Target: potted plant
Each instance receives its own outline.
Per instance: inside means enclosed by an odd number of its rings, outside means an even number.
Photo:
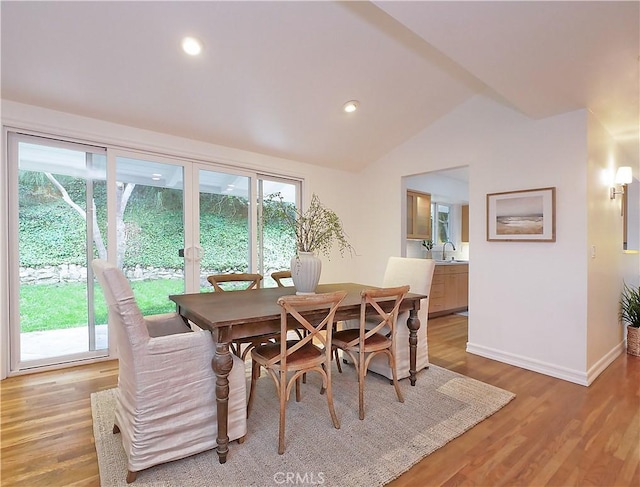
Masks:
[[[426,257],[427,259],[431,259],[432,257],[433,241],[429,239],[430,240],[423,240],[422,242],[422,246],[426,248]]]
[[[292,278],[298,294],[313,293],[319,281],[321,269],[321,261],[316,254],[322,254],[329,258],[332,247],[336,244],[342,256],[347,251],[351,256],[354,250],[348,240],[343,228],[341,220],[335,212],[321,203],[318,196],[314,193],[309,206],[307,210],[303,212],[290,203],[285,202],[280,192],[269,196],[268,199],[278,202],[275,206],[276,215],[291,231],[295,238],[296,252],[291,261]]]
[[[620,319],[627,324],[627,353],[640,357],[640,287],[628,286],[625,282],[620,301]]]

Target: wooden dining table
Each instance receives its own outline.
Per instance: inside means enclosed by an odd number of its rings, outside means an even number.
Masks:
[[[235,292],[212,292],[172,295],[168,298],[176,303],[178,313],[185,319],[203,329],[211,332],[215,345],[215,351],[211,366],[216,376],[217,419],[218,424],[217,449],[220,464],[226,462],[229,441],[227,430],[229,385],[228,376],[233,365],[233,361],[230,350],[230,345],[234,340],[259,336],[279,331],[281,308],[277,303],[278,297],[295,294],[295,287],[277,287]],[[340,321],[360,318],[361,291],[374,286],[352,283],[320,284],[316,290],[317,294],[342,290],[347,291],[347,295],[336,312],[335,321]],[[409,293],[401,303],[400,312],[409,310],[409,316],[406,324],[409,329],[410,373],[410,382],[413,387],[416,381],[416,365],[417,331],[421,325],[418,316],[421,301],[426,295]],[[301,314],[312,322],[314,314],[324,317],[326,311],[311,309]],[[381,301],[381,308],[390,310],[393,305],[393,298],[386,303]]]

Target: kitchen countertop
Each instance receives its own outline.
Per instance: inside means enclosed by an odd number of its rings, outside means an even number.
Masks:
[[[469,264],[469,260],[447,260],[445,261],[436,259],[436,265],[454,265]]]

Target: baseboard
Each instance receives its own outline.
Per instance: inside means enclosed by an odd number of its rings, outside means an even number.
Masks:
[[[487,347],[473,344],[468,341],[466,351],[470,353],[519,367],[553,377],[585,386],[589,385],[589,377],[587,373],[562,367],[552,364],[522,356],[505,352]],[[591,380],[595,379],[594,376]]]
[[[624,340],[615,346],[605,355],[592,366],[587,372],[587,380],[589,385],[619,356],[626,351],[626,345]]]

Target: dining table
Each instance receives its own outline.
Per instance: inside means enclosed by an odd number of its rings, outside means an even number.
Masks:
[[[227,292],[207,292],[170,295],[169,299],[175,302],[177,311],[187,322],[191,322],[200,328],[211,332],[216,347],[211,364],[216,377],[217,427],[217,452],[220,463],[226,463],[229,439],[227,434],[229,385],[228,376],[233,365],[230,346],[234,340],[254,337],[269,334],[280,330],[281,307],[276,303],[279,297],[296,293],[295,287],[276,287]],[[315,293],[325,293],[345,290],[347,294],[335,314],[335,322],[360,318],[361,290],[378,287],[354,283],[319,284]],[[417,332],[420,326],[418,315],[422,299],[428,297],[424,294],[408,293],[400,305],[400,312],[410,311],[406,324],[409,329],[410,373],[410,382],[413,387],[416,382],[416,366]],[[309,308],[301,314],[312,322],[315,314],[323,318],[327,311]],[[379,303],[384,310],[391,310],[395,301],[391,298]]]

